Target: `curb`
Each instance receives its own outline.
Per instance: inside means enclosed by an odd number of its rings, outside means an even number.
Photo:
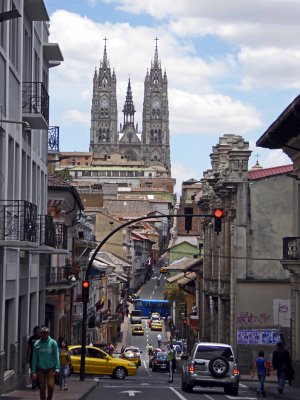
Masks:
[[[78,398],[77,400],[83,400],[87,398],[99,385],[99,382],[95,382],[94,385],[89,388],[88,391],[83,394],[79,397]]]

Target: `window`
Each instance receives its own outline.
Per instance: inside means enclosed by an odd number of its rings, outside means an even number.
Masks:
[[[184,208],[184,214],[189,214],[189,216],[186,216],[185,219],[185,230],[188,232],[192,230],[192,220],[193,208],[189,207],[185,207],[187,208]]]
[[[94,349],[92,348],[88,348],[87,351],[87,356],[89,357],[101,359],[106,358],[106,355],[102,352],[101,351],[101,350]]]
[[[0,25],[0,44],[2,48],[4,48],[6,35],[5,36],[6,29],[5,31],[6,25],[4,22],[1,22]],[[0,12],[4,12],[4,1],[0,2]]]
[[[9,52],[10,60],[13,65],[18,71],[19,67],[19,56],[18,52],[19,48],[18,43],[19,45],[19,19],[17,18],[9,21],[10,27],[9,26],[10,33]],[[16,7],[13,1],[11,9],[15,9]],[[2,24],[1,22],[0,25]]]

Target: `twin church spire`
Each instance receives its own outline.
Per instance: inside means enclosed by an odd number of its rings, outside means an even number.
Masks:
[[[138,133],[138,125],[135,126],[135,116],[136,110],[134,104],[130,77],[128,80],[126,96],[122,111],[123,115],[123,123],[118,131],[117,89],[117,81],[115,71],[111,71],[109,60],[107,54],[107,38],[104,38],[103,58],[100,62],[99,70],[95,72],[93,82],[93,95],[91,113],[90,150],[95,153],[101,158],[107,158],[111,153],[116,152],[123,154],[124,158],[130,161],[142,161],[146,164],[153,163],[161,163],[165,165],[170,176],[170,154],[169,131],[168,86],[166,71],[162,75],[161,65],[158,55],[157,37],[155,45],[154,58],[151,62],[150,73],[147,69],[144,84],[144,94],[142,118],[142,131]]]

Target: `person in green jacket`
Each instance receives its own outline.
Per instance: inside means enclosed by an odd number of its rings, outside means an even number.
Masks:
[[[59,374],[60,370],[60,365],[58,347],[57,342],[49,336],[49,330],[46,326],[41,329],[41,337],[34,345],[32,360],[32,379],[38,379],[39,383],[40,391],[40,400],[52,400],[54,390],[55,378],[55,374]],[[46,388],[48,389],[48,394],[46,398]]]

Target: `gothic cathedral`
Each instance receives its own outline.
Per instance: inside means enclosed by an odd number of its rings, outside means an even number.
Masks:
[[[161,64],[158,57],[157,38],[155,49],[154,59],[151,63],[150,72],[147,71],[144,83],[143,120],[142,132],[138,132],[138,126],[134,121],[135,108],[133,100],[130,78],[128,84],[125,102],[123,108],[123,121],[118,132],[118,116],[116,87],[117,81],[115,72],[111,70],[107,54],[105,38],[104,51],[99,70],[95,72],[93,80],[93,93],[91,113],[90,150],[96,156],[108,160],[110,154],[118,152],[128,161],[140,161],[145,165],[156,164],[163,164],[167,170],[168,176],[171,176],[170,147],[168,93],[168,84],[166,72],[162,73]]]

